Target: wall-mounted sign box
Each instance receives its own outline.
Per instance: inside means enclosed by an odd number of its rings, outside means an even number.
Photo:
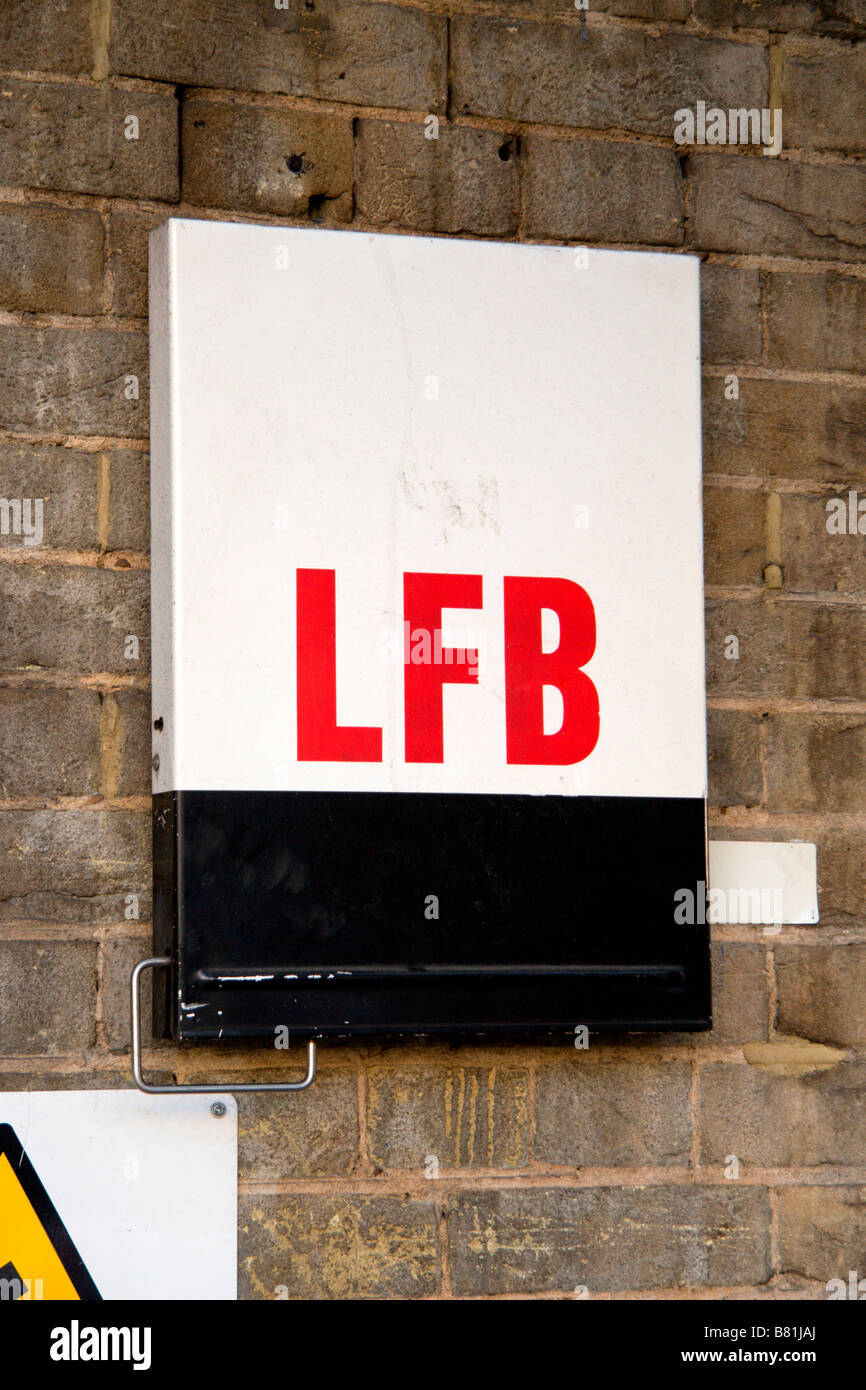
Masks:
[[[700,475],[698,261],[686,257],[171,220],[151,236],[155,949],[176,962],[164,1001],[164,1029],[177,1038],[350,1034],[705,1028],[710,1017],[707,927],[675,922],[676,892],[705,881],[705,732]]]

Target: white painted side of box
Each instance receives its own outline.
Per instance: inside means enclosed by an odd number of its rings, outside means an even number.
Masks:
[[[152,720],[163,720],[161,731],[152,730],[153,755],[159,759],[159,772],[154,774],[154,786],[174,787],[176,730],[182,725],[180,682],[175,679],[178,666],[174,651],[176,636],[176,585],[179,573],[175,558],[180,539],[172,533],[177,512],[173,496],[173,482],[180,478],[180,466],[173,455],[173,423],[180,413],[173,397],[173,384],[178,378],[172,362],[175,316],[171,245],[177,221],[170,220],[150,232],[149,247],[150,430],[151,602],[151,694]]]

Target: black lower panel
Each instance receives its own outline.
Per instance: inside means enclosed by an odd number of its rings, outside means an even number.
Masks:
[[[703,800],[386,793],[206,792],[165,793],[154,798],[155,949],[176,955],[179,971],[166,990],[164,1023],[169,1034],[186,1038],[272,1036],[283,1025],[299,1037],[314,1034],[569,1032],[582,1023],[594,1028],[697,1029],[709,1026],[710,1004],[707,928],[674,922],[675,893],[705,881],[705,817]]]

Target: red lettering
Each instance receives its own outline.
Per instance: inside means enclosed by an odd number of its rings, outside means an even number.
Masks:
[[[506,747],[508,764],[571,765],[589,756],[599,738],[599,700],[593,681],[580,669],[592,657],[596,643],[596,626],[593,605],[585,589],[572,581],[560,578],[504,578],[506,721]],[[543,716],[543,686],[557,687],[563,699],[563,723],[556,733],[545,735]],[[549,654],[542,651],[542,609],[552,609],[559,618],[560,636],[558,648]]]
[[[338,726],[336,712],[336,665],[335,570],[299,569],[297,573],[297,704],[298,760],[306,761],[382,762],[382,732],[380,728],[357,726]]]
[[[478,683],[478,655],[475,649],[441,648],[441,615],[444,608],[482,608],[482,576],[476,575],[405,573],[404,578],[404,618],[409,634],[427,634],[428,646],[426,659],[415,663],[408,652],[404,662],[405,756],[408,763],[442,763],[444,758],[443,739],[443,687],[445,683]]]

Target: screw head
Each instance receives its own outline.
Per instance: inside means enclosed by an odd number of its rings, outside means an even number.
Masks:
[[[223,1118],[227,1112],[227,1106],[222,1102],[217,1101],[211,1104],[210,1109],[212,1115],[216,1118]]]

